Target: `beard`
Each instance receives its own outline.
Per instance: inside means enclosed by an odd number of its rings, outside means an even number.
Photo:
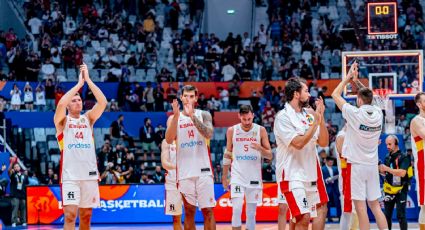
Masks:
[[[309,99],[305,100],[307,101],[301,101],[300,99],[299,104],[299,105],[301,108],[305,108],[309,107]]]
[[[246,129],[251,129],[252,125],[252,123],[247,125],[247,124],[244,125],[243,123],[242,127]]]

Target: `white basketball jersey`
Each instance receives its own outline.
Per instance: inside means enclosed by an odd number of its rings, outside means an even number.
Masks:
[[[176,172],[176,170],[167,170],[165,178],[165,189],[168,190],[177,190],[176,181],[177,177]],[[167,145],[167,146],[169,149],[169,155],[168,157],[170,162],[175,165],[176,163],[176,145],[174,141],[172,144]]]
[[[233,125],[233,136],[232,140],[233,146],[232,152],[233,154],[233,158],[231,166],[231,184],[237,184],[245,187],[258,188],[262,188],[262,162],[261,153],[255,149],[251,148],[251,144],[255,142],[256,143],[261,144],[260,130],[260,126],[254,123],[252,129],[246,132],[242,129],[241,124]]]
[[[82,115],[78,118],[73,118],[69,116],[66,116],[64,131],[57,136],[58,141],[61,152],[61,180],[95,180],[99,179],[93,134],[92,128],[88,119],[85,115]]]
[[[303,148],[299,150],[290,145],[294,137],[301,135],[305,135],[307,131],[314,122],[314,116],[303,109],[301,112],[296,112],[290,104],[286,103],[285,108],[276,115],[274,126],[274,133],[276,137],[277,148],[276,155],[276,178],[277,182],[286,181],[291,181],[314,182],[318,179],[316,167],[317,167],[317,157],[318,155],[316,146],[320,131],[320,127],[318,127],[315,133],[308,143]]]
[[[213,175],[212,170],[210,157],[209,152],[208,144],[209,140],[202,136],[198,130],[193,123],[190,117],[186,116],[181,112],[178,123],[177,134],[177,165],[177,179],[179,180],[194,177],[198,177],[202,175]],[[203,122],[201,110],[195,110],[195,116],[202,122]]]
[[[358,108],[347,103],[342,106],[342,115],[347,121],[345,141],[344,141],[342,153],[345,158],[351,163],[377,166],[379,161],[378,154],[379,137],[380,139],[382,128],[383,114],[380,108],[370,105],[363,105],[359,108]]]

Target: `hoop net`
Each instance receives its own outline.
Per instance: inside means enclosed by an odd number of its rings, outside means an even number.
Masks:
[[[389,96],[392,92],[392,90],[390,89],[375,89],[373,90],[374,94],[374,104],[379,107],[383,110],[386,110],[387,105],[390,100]]]

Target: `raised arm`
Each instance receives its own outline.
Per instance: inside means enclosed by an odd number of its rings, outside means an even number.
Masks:
[[[359,82],[357,78],[358,74],[358,64],[355,62],[351,67],[347,75],[338,85],[334,90],[332,94],[333,95],[331,95],[339,109],[342,110],[343,105],[347,103],[346,101],[341,95],[345,86],[356,76],[357,81],[355,82]]]
[[[203,122],[200,121],[196,116],[192,115],[191,118],[195,126],[201,134],[203,136],[207,139],[211,139],[213,136],[213,131],[212,118],[211,114],[207,111],[203,111],[202,114]]]
[[[326,125],[324,115],[325,108],[323,100],[323,98],[319,98],[316,102],[316,112],[317,112],[321,114],[321,119],[319,129],[319,134],[317,142],[319,146],[324,147],[328,147],[329,145],[329,134]]]
[[[93,93],[95,97],[97,102],[91,110],[89,110],[86,114],[90,121],[91,125],[93,125],[102,114],[104,111],[108,103],[106,98],[102,91],[94,84],[89,75],[89,73],[87,67],[86,67],[83,72],[83,76],[85,81],[87,82],[88,86]],[[86,66],[85,64],[82,65]]]
[[[177,131],[178,121],[180,113],[180,110],[179,105],[177,99],[174,99],[172,105],[173,110],[174,114],[169,117],[167,121],[167,129],[165,134],[165,138],[167,143],[170,144],[177,138]]]
[[[171,162],[170,159],[169,154],[170,150],[169,148],[170,146],[165,139],[162,141],[161,148],[161,163],[163,168],[167,170],[172,170],[176,169],[176,165]]]
[[[270,144],[268,137],[268,135],[266,129],[263,127],[261,127],[260,132],[261,144],[256,143],[252,143],[251,146],[251,147],[260,152],[263,158],[271,160],[273,157]]]
[[[355,75],[353,79],[353,81],[355,84],[358,90],[365,88],[367,87],[365,86],[364,85],[360,80],[359,80],[357,75]]]
[[[59,101],[54,115],[54,122],[56,129],[57,133],[58,133],[62,132],[66,115],[66,109],[67,105],[71,102],[73,96],[75,96],[83,85],[84,85],[84,82],[83,73],[87,67],[88,66],[82,65],[81,64],[80,69],[79,79],[77,83],[77,84],[66,93],[65,93]]]

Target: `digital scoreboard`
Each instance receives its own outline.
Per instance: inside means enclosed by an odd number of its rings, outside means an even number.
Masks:
[[[367,2],[367,19],[368,39],[396,39],[398,35],[397,14],[397,2]]]

